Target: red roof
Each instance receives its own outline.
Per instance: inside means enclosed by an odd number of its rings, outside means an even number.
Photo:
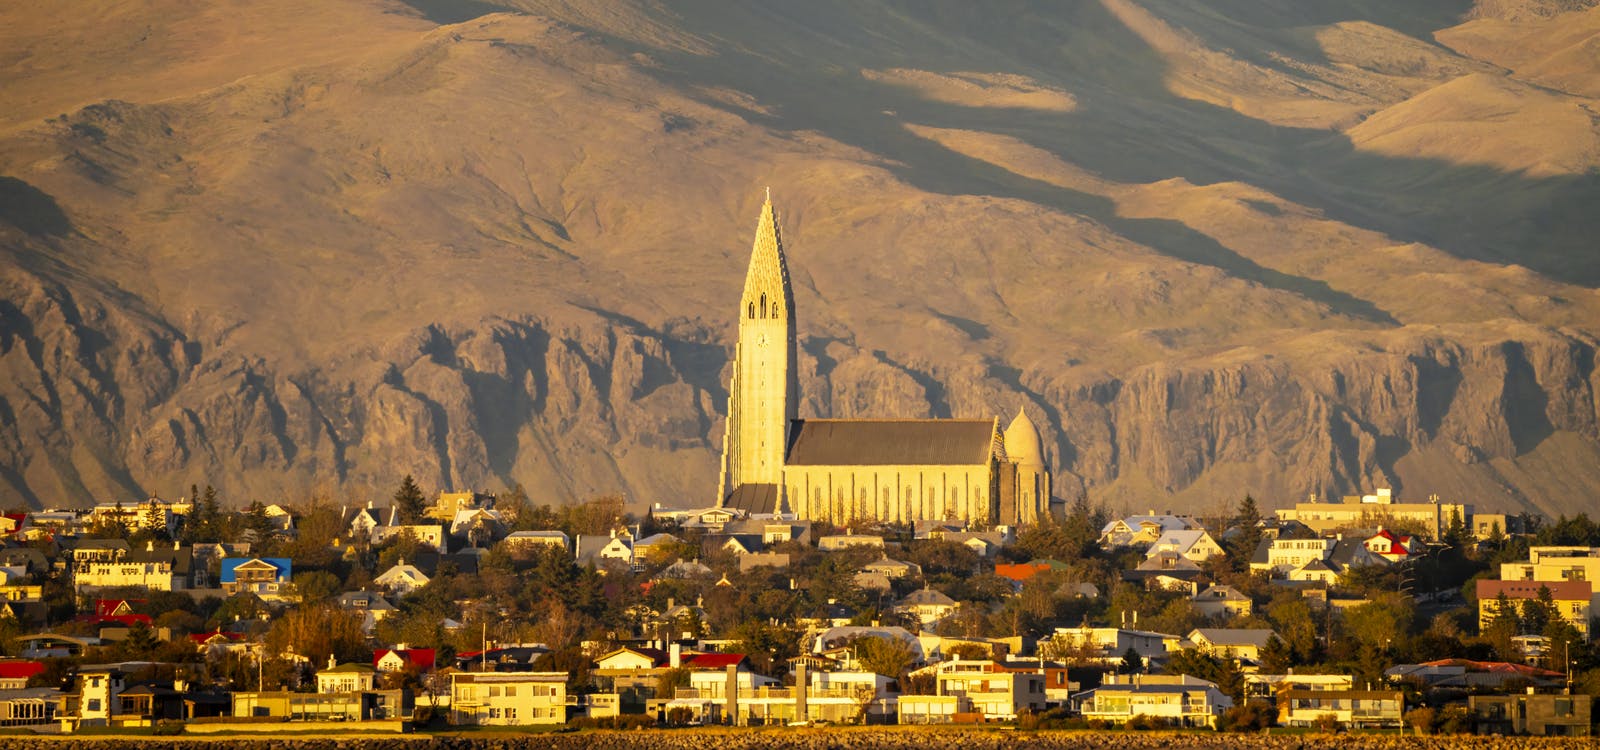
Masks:
[[[1540,588],[1548,588],[1554,601],[1588,600],[1591,596],[1591,583],[1587,581],[1556,581],[1550,582],[1515,580],[1511,581],[1495,580],[1480,580],[1476,583],[1478,600],[1495,599],[1503,593],[1508,599],[1537,599]]]
[[[9,660],[0,662],[0,679],[24,679],[29,678],[44,671],[45,666],[42,662]]]
[[[1029,562],[1031,563],[995,564],[994,571],[997,576],[1019,582],[1025,582],[1037,574],[1051,569],[1048,564],[1040,562]]]
[[[1565,676],[1562,672],[1554,671],[1526,665],[1506,662],[1484,662],[1456,658],[1458,659],[1444,659],[1421,663],[1421,666],[1437,667],[1442,666],[1462,666],[1473,672],[1514,673],[1527,676],[1554,677]]]
[[[721,670],[731,666],[736,666],[743,663],[747,657],[742,654],[706,653],[708,654],[699,654],[681,661],[682,666],[690,669]]]
[[[414,649],[396,650],[392,651],[406,661],[407,665],[426,670],[434,669],[436,657],[436,650],[431,648],[416,648]],[[386,649],[378,649],[373,655],[373,664],[376,668],[379,663],[392,650]],[[462,654],[458,656],[467,656],[467,654]]]
[[[242,641],[246,636],[241,633],[219,631],[192,634],[187,637],[198,644],[203,644],[215,638],[220,637],[228,641],[233,642]]]

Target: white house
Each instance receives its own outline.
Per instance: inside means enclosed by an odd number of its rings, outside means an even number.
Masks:
[[[505,673],[457,672],[451,675],[452,690],[451,723],[459,725],[507,725],[565,724],[567,720],[567,672],[509,672]]]
[[[1177,726],[1215,728],[1218,717],[1233,705],[1232,700],[1220,690],[1217,684],[1186,675],[1135,675],[1127,676],[1109,675],[1101,687],[1075,695],[1073,701],[1084,718],[1122,724],[1139,715]]]
[[[374,579],[374,584],[385,588],[398,596],[405,596],[424,586],[429,582],[430,578],[418,568],[402,559],[393,566]]]

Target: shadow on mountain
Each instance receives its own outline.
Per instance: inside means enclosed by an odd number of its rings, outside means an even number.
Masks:
[[[436,24],[445,25],[466,22],[492,13],[507,12],[507,8],[476,0],[400,0],[400,2],[416,11],[426,19]]]
[[[1059,6],[1049,14],[965,4],[925,6],[913,18],[874,6],[824,3],[797,8],[785,3],[752,3],[717,12],[682,11],[681,24],[719,43],[721,55],[699,56],[649,49],[665,65],[654,74],[687,90],[723,86],[757,94],[771,114],[740,110],[737,114],[783,132],[813,131],[886,158],[899,178],[923,190],[956,195],[980,194],[1021,199],[1083,215],[1173,258],[1220,268],[1235,276],[1321,302],[1339,314],[1389,325],[1394,319],[1368,302],[1309,279],[1267,268],[1177,221],[1120,217],[1111,201],[1021,176],[946,149],[904,129],[906,124],[1008,135],[1118,183],[1143,183],[1179,177],[1198,185],[1240,180],[1321,212],[1330,219],[1389,235],[1400,242],[1422,242],[1464,259],[1520,265],[1565,283],[1600,286],[1600,258],[1589,239],[1600,233],[1600,175],[1537,178],[1490,167],[1361,152],[1346,136],[1329,130],[1276,126],[1215,105],[1172,95],[1165,79],[1172,72],[1164,59],[1095,2]],[[1069,113],[967,107],[931,101],[904,89],[867,80],[859,72],[892,68],[1022,74],[1073,93],[1078,107]],[[1373,3],[1351,2],[1311,13],[1314,21],[1369,20],[1421,34],[1452,22],[1467,3],[1433,0],[1406,13]],[[727,109],[728,104],[707,98],[703,103]]]
[[[62,236],[73,232],[72,224],[52,196],[19,179],[8,176],[0,176],[0,221],[10,224],[25,233],[35,237]]]

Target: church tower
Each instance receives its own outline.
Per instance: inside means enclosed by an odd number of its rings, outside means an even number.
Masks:
[[[718,507],[738,508],[755,514],[786,511],[783,495],[785,457],[791,421],[797,418],[798,390],[795,323],[793,296],[769,191],[760,215],[739,310],[739,324],[719,479]]]

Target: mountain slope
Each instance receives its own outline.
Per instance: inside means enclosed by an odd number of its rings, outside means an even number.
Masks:
[[[1452,4],[1139,2],[976,8],[967,4],[785,3],[392,3],[375,0],[211,7],[137,0],[64,21],[21,7],[4,10],[0,92],[19,103],[0,125],[0,483],[12,503],[61,505],[215,483],[236,500],[311,492],[360,495],[410,472],[434,488],[524,485],[541,502],[623,491],[632,502],[709,502],[737,295],[762,186],[773,187],[797,290],[806,416],[981,416],[1029,408],[1061,475],[1058,486],[1127,506],[1224,503],[1249,490],[1270,504],[1385,485],[1508,509],[1577,510],[1600,480],[1596,355],[1600,262],[1592,251],[1597,164],[1587,90],[1552,90],[1496,51],[1544,20],[1473,21]]]

